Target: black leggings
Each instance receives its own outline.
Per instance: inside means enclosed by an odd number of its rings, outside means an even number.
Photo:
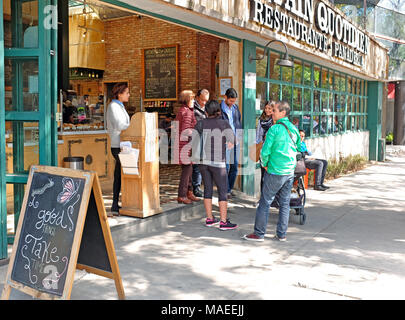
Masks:
[[[218,191],[218,195],[219,201],[227,201],[228,181],[226,167],[222,168],[215,167],[206,165],[200,165],[199,166],[201,174],[203,179],[204,185],[204,199],[212,199],[213,191],[213,183],[215,182]]]
[[[118,204],[119,196],[121,188],[121,165],[120,160],[118,155],[120,152],[120,148],[111,148],[111,152],[115,160],[114,178],[113,187],[113,200],[112,207],[117,208]]]

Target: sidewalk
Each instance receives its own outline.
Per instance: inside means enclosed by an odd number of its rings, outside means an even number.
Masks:
[[[272,240],[277,220],[277,210],[271,209],[267,236],[263,243],[250,243],[240,238],[253,230],[256,202],[245,198],[233,199],[230,203],[230,219],[239,224],[238,230],[228,231],[205,227],[203,205],[192,206],[192,215],[182,215],[172,221],[169,214],[155,216],[156,221],[166,221],[160,227],[137,231],[111,226],[114,242],[127,299],[230,299],[234,300],[267,299],[404,299],[405,275],[405,154],[400,152],[391,155],[387,152],[388,161],[370,166],[363,170],[329,182],[331,189],[324,192],[307,190],[306,224],[300,226],[298,216],[291,215],[287,236],[288,241],[283,243]],[[117,299],[113,281],[77,270],[71,299]],[[4,282],[7,266],[1,266],[0,271],[0,290]],[[11,299],[31,299],[13,289]]]

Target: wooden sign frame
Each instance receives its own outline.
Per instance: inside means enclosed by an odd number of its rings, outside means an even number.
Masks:
[[[74,278],[75,270],[79,269],[105,277],[109,278],[114,280],[119,299],[125,299],[125,295],[121,277],[106,213],[99,181],[97,174],[94,172],[55,167],[43,166],[36,165],[31,167],[20,215],[15,237],[12,254],[11,255],[6,279],[1,298],[1,300],[8,300],[12,289],[13,288],[20,291],[40,299],[61,300],[70,299]],[[19,282],[13,280],[11,276],[13,271],[16,254],[20,239],[21,232],[23,225],[33,177],[36,172],[46,173],[64,177],[79,178],[85,179],[85,183],[75,228],[68,266],[62,296],[54,295],[47,292],[43,292]],[[78,263],[79,252],[89,204],[90,196],[94,195],[99,221],[101,226],[111,271],[110,272],[93,267]]]
[[[177,101],[178,99],[179,77],[179,44],[171,44],[173,45],[168,45],[157,47],[146,48],[142,49],[141,59],[142,71],[142,79],[141,77],[142,85],[141,83],[142,89],[142,93],[143,101]],[[163,48],[176,48],[176,97],[174,98],[158,97],[160,98],[146,98],[145,65],[145,51],[148,50],[157,49],[161,49]]]

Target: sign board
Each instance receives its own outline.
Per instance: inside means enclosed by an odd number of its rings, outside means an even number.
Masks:
[[[225,95],[227,89],[232,88],[232,77],[221,77],[219,78],[220,94],[221,96]]]
[[[178,45],[164,47],[147,49],[143,49],[142,60],[143,58],[143,85],[144,101],[153,101],[158,100],[173,101],[177,101],[178,83]]]
[[[308,0],[286,1],[276,0],[272,1],[256,0],[250,0],[250,20],[266,28],[290,38],[294,41],[302,43],[314,49],[345,61],[359,67],[364,67],[364,61],[369,52],[370,40],[369,36],[338,11],[323,1],[315,0]]]
[[[114,248],[97,175],[93,172],[45,166],[31,166],[16,234],[5,285],[3,290],[2,299],[8,299],[12,288],[22,291],[37,298],[48,299],[69,299],[74,279],[75,269],[82,269],[109,278],[114,279],[119,298],[124,299],[125,297]]]

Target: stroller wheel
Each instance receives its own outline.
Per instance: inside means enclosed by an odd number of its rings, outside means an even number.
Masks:
[[[306,220],[306,214],[305,214],[303,209],[301,209],[300,216],[300,224],[303,225],[305,224]]]

